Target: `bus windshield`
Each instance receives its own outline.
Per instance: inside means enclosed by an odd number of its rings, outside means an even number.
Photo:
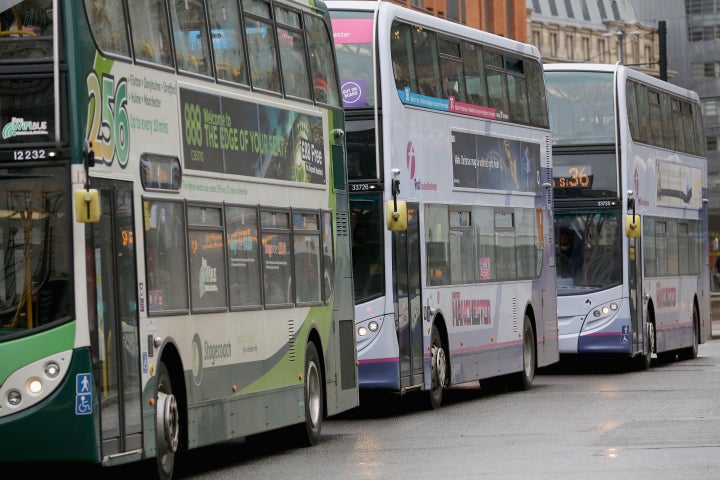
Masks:
[[[3,273],[0,277],[0,336],[33,329],[67,317],[70,312],[69,300],[70,296],[69,275],[71,257],[66,225],[69,217],[66,184],[66,170],[61,167],[49,167],[35,168],[0,168],[0,190],[7,193],[0,197],[0,267]]]
[[[546,77],[547,100],[550,118],[550,122],[554,145],[611,144],[615,143],[615,120],[613,96],[613,74],[608,72],[566,72],[556,73],[548,71]]]
[[[332,11],[332,18],[333,34],[339,70],[343,104],[344,108],[355,108],[370,107],[374,105],[374,101],[372,73],[372,41],[373,23],[372,12],[360,12]]]
[[[608,288],[620,284],[622,280],[622,262],[621,213],[619,209],[576,211],[570,213],[556,211],[554,216],[555,224],[557,284],[558,296]]]

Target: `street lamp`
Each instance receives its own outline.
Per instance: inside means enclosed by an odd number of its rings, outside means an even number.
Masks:
[[[619,60],[622,64],[625,64],[625,46],[624,44],[625,38],[628,34],[623,28],[619,28],[615,33],[608,32],[602,35],[607,37],[615,35],[617,37],[617,41]],[[634,30],[628,33],[632,35],[639,36],[642,32]]]

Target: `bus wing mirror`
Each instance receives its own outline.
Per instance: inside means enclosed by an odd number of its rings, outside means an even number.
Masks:
[[[81,189],[75,191],[75,206],[76,220],[81,223],[97,223],[100,219],[100,203],[98,189]]]
[[[405,201],[387,200],[386,205],[387,228],[391,231],[407,231],[407,221],[408,217],[407,210],[407,206]]]
[[[627,214],[625,218],[625,233],[628,238],[641,238],[641,216],[633,214]]]

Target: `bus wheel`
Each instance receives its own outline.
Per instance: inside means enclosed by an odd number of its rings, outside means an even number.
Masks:
[[[324,407],[323,409],[324,395],[322,373],[319,356],[315,345],[312,341],[306,345],[305,360],[304,391],[305,415],[305,423],[298,426],[297,433],[301,444],[308,446],[315,445],[320,441]]]
[[[692,335],[692,346],[681,349],[678,353],[679,358],[683,360],[689,360],[697,358],[698,352],[698,345],[699,341],[698,336],[699,314],[696,307],[694,305],[693,310]]]
[[[430,408],[435,409],[440,407],[442,400],[444,386],[447,384],[447,360],[445,351],[443,347],[439,331],[433,324],[431,334],[431,388],[429,392]]]
[[[180,427],[178,406],[176,398],[173,394],[171,379],[166,365],[161,361],[157,366],[156,407],[156,459],[158,475],[161,480],[168,480],[172,477],[174,466],[175,454],[179,445],[179,433]]]
[[[523,391],[529,389],[534,380],[535,372],[536,353],[535,346],[535,336],[529,316],[525,315],[523,329],[523,367],[521,371],[511,375],[508,378],[508,387],[514,391]]]
[[[651,366],[652,353],[655,348],[655,335],[654,324],[651,322],[647,322],[647,327],[646,331],[647,343],[648,349],[641,354],[636,360],[638,369],[641,370],[648,370]]]

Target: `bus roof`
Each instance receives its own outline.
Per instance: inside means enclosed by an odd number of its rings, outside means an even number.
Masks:
[[[699,97],[696,92],[649,75],[617,62],[616,64],[598,63],[547,63],[542,66],[545,72],[562,71],[593,72],[604,72],[613,73],[617,71],[619,75],[625,78],[631,78],[637,81],[647,84],[656,88],[670,92],[680,96],[699,101]]]

